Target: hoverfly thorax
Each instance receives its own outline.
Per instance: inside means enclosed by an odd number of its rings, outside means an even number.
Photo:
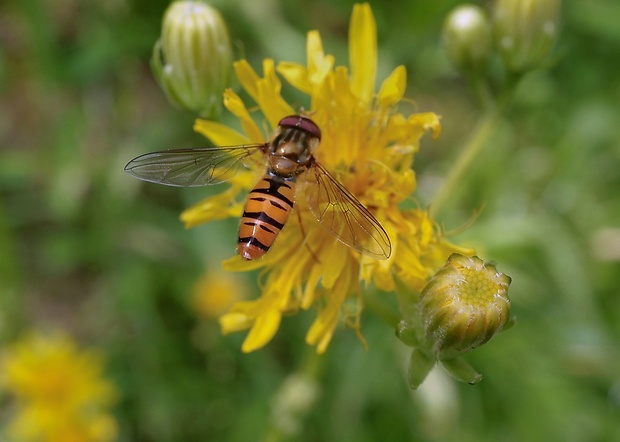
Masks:
[[[304,171],[314,160],[313,156],[319,146],[321,133],[315,123],[308,119],[300,116],[291,116],[281,119],[277,130],[273,137],[269,147],[269,163],[271,170],[277,174],[285,176],[292,176]]]

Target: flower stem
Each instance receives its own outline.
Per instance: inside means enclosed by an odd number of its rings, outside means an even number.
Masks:
[[[470,136],[462,151],[460,156],[442,185],[436,194],[430,207],[431,216],[435,217],[444,209],[447,203],[461,185],[463,178],[483,149],[500,115],[501,114],[495,106],[483,116]]]
[[[271,401],[271,417],[270,422],[263,437],[261,442],[282,442],[298,438],[303,430],[305,420],[316,404],[321,393],[321,386],[319,380],[324,368],[325,357],[318,354],[314,348],[308,347],[297,371],[288,376],[282,383],[279,389],[275,391]]]
[[[365,294],[364,300],[365,308],[370,311],[389,325],[395,328],[401,319],[401,315],[383,301],[379,299],[376,292],[370,292],[370,291]]]

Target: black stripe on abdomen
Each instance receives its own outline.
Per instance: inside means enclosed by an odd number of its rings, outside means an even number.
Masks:
[[[284,226],[293,207],[295,184],[295,177],[282,177],[269,172],[260,180],[250,194],[244,211],[239,231],[238,246],[239,253],[246,259],[255,259],[261,256],[269,249]]]

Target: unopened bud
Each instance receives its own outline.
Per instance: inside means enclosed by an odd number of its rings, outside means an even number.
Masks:
[[[216,116],[221,108],[223,90],[228,86],[232,64],[232,51],[225,23],[218,11],[203,1],[174,1],[164,13],[161,36],[155,45],[151,62],[152,69],[160,85],[171,102],[178,106],[198,113],[205,118]]]
[[[496,0],[493,7],[493,25],[496,43],[506,66],[510,70],[516,72],[523,72],[538,67],[545,60],[554,44],[558,34],[561,0]]]
[[[492,36],[490,23],[484,10],[476,5],[465,4],[454,8],[449,14],[444,22],[442,39],[444,48],[447,56],[454,66],[460,69],[471,70],[477,70],[485,67],[492,50]]]
[[[484,262],[477,257],[468,257],[457,254],[452,254],[442,269],[438,272],[424,289],[421,295],[420,308],[428,349],[440,360],[452,358],[485,343],[508,322],[510,313],[510,301],[507,294],[511,278],[497,271],[494,265]]]

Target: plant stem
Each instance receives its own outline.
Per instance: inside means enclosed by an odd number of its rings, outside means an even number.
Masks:
[[[456,163],[451,169],[443,184],[437,192],[429,209],[434,218],[444,209],[446,204],[459,188],[464,177],[471,167],[475,160],[479,155],[488,140],[494,126],[499,118],[500,113],[496,107],[487,112],[481,119],[467,141]]]
[[[372,312],[390,326],[395,328],[401,319],[401,316],[390,306],[379,298],[376,292],[373,291],[366,294],[364,298],[365,308]]]
[[[285,379],[279,389],[275,391],[271,401],[271,415],[270,422],[263,437],[261,442],[283,442],[289,440],[296,440],[301,435],[297,433],[303,431],[304,421],[317,403],[317,399],[321,389],[319,380],[324,368],[325,356],[317,354],[316,349],[311,347],[307,347],[299,368]],[[291,387],[290,382],[293,378],[298,379],[295,383],[297,392],[306,390],[307,394],[291,400]]]

